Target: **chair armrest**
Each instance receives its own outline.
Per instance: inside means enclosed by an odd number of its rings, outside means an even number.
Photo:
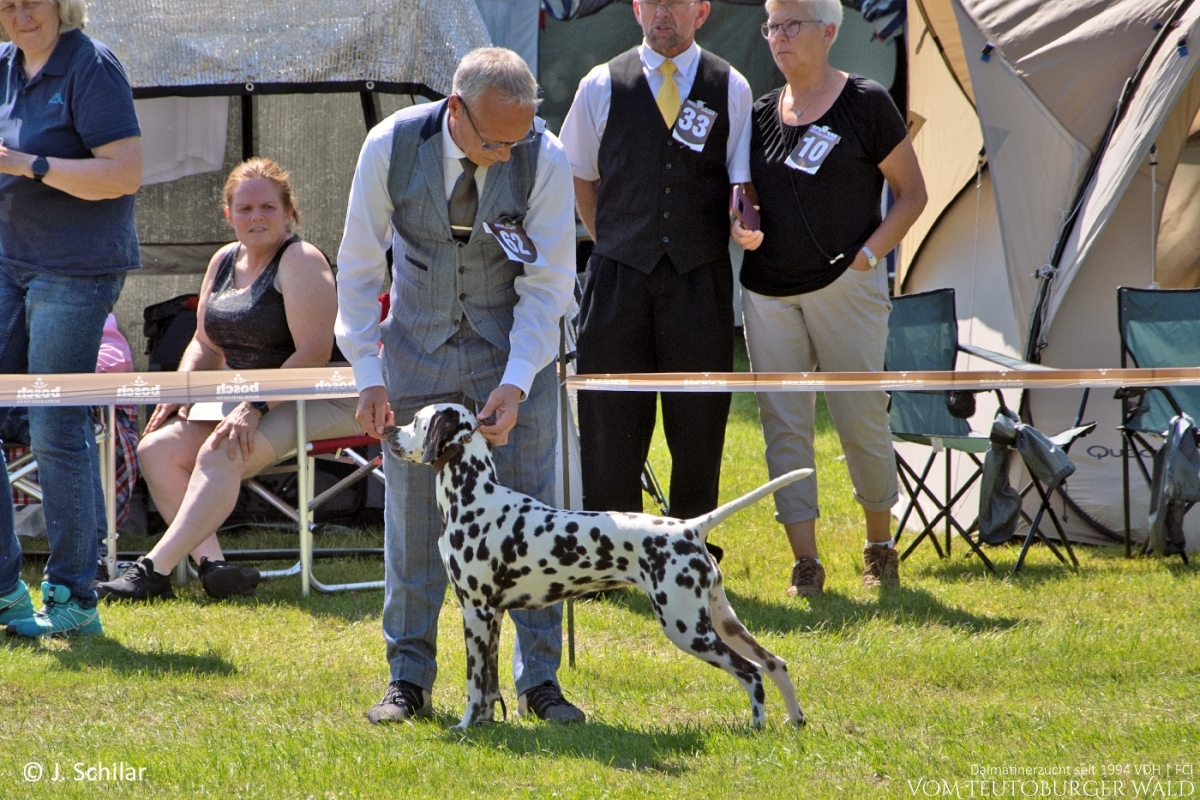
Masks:
[[[975,356],[1010,369],[1025,371],[1055,371],[1054,368],[1026,361],[975,346],[958,343],[957,350]]]

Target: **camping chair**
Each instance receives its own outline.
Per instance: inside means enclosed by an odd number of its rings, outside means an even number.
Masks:
[[[313,549],[312,533],[317,526],[313,519],[316,510],[356,483],[369,477],[384,482],[381,453],[370,458],[357,451],[381,443],[367,435],[321,440],[307,441],[306,428],[305,401],[296,400],[297,440],[306,441],[305,458],[298,458],[294,451],[252,477],[243,480],[242,485],[265,501],[298,526],[300,549],[272,551],[226,551],[225,558],[232,561],[257,560],[298,557],[297,562],[289,568],[261,571],[261,578],[274,578],[300,575],[302,595],[309,596],[311,588],[327,593],[384,587],[382,580],[340,584],[324,584],[314,576],[312,564],[315,556],[329,558],[382,555],[382,548],[328,548],[317,551]],[[315,493],[314,477],[318,458],[355,466],[354,470],[320,493]],[[296,500],[294,505],[257,478],[284,473],[296,473]],[[198,578],[196,570],[186,558],[179,566],[177,576],[181,583],[189,577]]]
[[[977,523],[964,526],[953,516],[952,509],[983,475],[982,455],[990,448],[989,434],[972,431],[965,419],[952,415],[948,399],[970,406],[961,413],[969,417],[974,405],[973,396],[966,392],[950,399],[946,392],[892,392],[889,419],[893,440],[918,444],[932,448],[919,472],[896,451],[898,474],[910,499],[899,520],[895,539],[898,543],[914,510],[924,526],[900,557],[905,560],[922,541],[928,538],[941,558],[950,556],[953,531],[957,533],[992,573],[995,567],[971,536]],[[884,367],[890,371],[954,371],[959,351],[973,355],[1011,369],[1047,369],[977,347],[959,344],[954,289],[948,288],[894,297]],[[964,453],[975,469],[955,492],[951,479],[951,461],[953,452]],[[941,496],[929,486],[928,478],[940,452],[944,454],[945,486]],[[934,527],[945,521],[945,550],[939,542]],[[920,503],[922,496],[932,503],[935,513],[929,517]],[[1002,409],[1006,404],[998,389],[994,392]]]
[[[1143,368],[1200,366],[1200,289],[1143,289],[1120,287],[1118,291],[1118,315],[1121,345],[1121,366]],[[1125,555],[1131,555],[1130,497],[1130,461],[1132,456],[1148,487],[1152,480],[1145,453],[1157,453],[1173,417],[1186,414],[1195,419],[1200,417],[1200,387],[1138,387],[1118,390],[1116,397],[1122,400],[1122,458]],[[1186,553],[1179,553],[1186,564]]]

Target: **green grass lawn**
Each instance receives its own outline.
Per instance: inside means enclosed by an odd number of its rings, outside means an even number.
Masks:
[[[465,666],[458,609],[448,601],[443,610],[441,666],[433,720],[388,727],[371,727],[363,714],[381,696],[388,676],[380,630],[381,591],[300,598],[298,577],[263,584],[256,599],[213,603],[193,581],[175,602],[102,608],[105,637],[4,645],[0,652],[0,798],[187,797],[248,798],[534,797],[841,798],[875,797],[1090,796],[1198,796],[1200,751],[1200,580],[1177,560],[1125,560],[1116,549],[1079,548],[1080,570],[1066,571],[1041,547],[1014,582],[991,577],[958,546],[953,559],[940,562],[927,546],[902,565],[903,588],[890,594],[858,587],[863,533],[835,433],[823,414],[818,438],[823,511],[819,537],[829,578],[823,598],[796,601],[783,595],[792,562],[769,500],[739,514],[711,536],[727,550],[723,568],[731,603],[760,642],[788,661],[809,725],[801,731],[787,728],[777,692],[767,684],[767,728],[750,730],[748,699],[731,677],[675,650],[661,633],[644,596],[628,590],[576,604],[577,666],[559,673],[566,693],[589,713],[587,725],[560,728],[517,719],[460,733],[449,729],[463,712]],[[766,480],[754,397],[735,394],[726,447],[721,498],[733,498]],[[381,576],[379,562],[317,563],[322,580]],[[228,547],[291,546],[290,536],[262,531],[226,539]],[[118,763],[142,780],[88,781],[87,768]],[[670,475],[669,458],[660,439],[651,458],[664,484]],[[1000,570],[1015,563],[1016,549],[992,550]],[[510,710],[517,705],[506,666],[501,686]],[[506,623],[502,663],[508,664],[513,629]],[[41,782],[25,781],[31,762],[45,770]],[[25,579],[35,585],[41,564],[28,563]],[[350,538],[378,547],[378,531]],[[327,535],[317,545],[347,543],[343,535]]]

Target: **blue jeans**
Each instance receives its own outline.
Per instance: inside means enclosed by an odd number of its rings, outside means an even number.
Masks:
[[[27,336],[28,374],[94,373],[105,321],[115,304],[125,281],[125,273],[88,277],[64,276],[0,264],[0,352],[6,360],[15,356],[9,342]],[[88,406],[47,405],[29,407],[31,450],[37,460],[50,549],[45,575],[47,581],[69,587],[74,598],[87,604],[97,598],[90,588],[98,561],[95,460],[87,441],[95,436]],[[11,591],[21,575],[21,550],[15,531],[7,472],[0,476],[0,592]],[[24,311],[25,331],[20,330],[15,322]]]

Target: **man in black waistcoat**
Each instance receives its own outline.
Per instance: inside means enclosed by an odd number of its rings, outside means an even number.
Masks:
[[[733,347],[732,273],[728,248],[728,214],[731,183],[749,182],[751,88],[728,63],[696,46],[693,36],[709,15],[710,2],[690,0],[634,0],[634,12],[644,32],[643,44],[592,70],[581,82],[560,134],[572,166],[579,215],[596,243],[587,267],[578,330],[578,369],[582,373],[731,371]],[[583,499],[588,510],[642,511],[641,475],[656,420],[655,393],[587,391],[579,394]],[[662,393],[664,433],[673,458],[669,500],[672,517],[690,518],[717,506],[720,466],[730,399],[729,393]]]

